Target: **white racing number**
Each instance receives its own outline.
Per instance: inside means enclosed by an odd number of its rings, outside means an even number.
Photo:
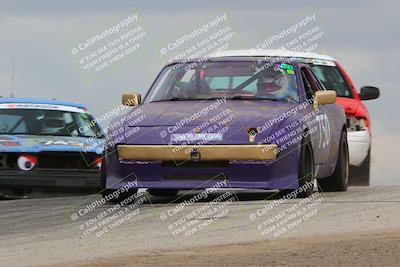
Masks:
[[[318,121],[319,133],[320,136],[319,141],[318,148],[324,148],[328,146],[330,141],[331,136],[330,127],[330,123],[327,115],[326,114],[316,115],[316,120]]]

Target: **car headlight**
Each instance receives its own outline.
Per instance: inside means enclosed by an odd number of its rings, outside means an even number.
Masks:
[[[361,117],[356,117],[352,116],[347,118],[347,129],[349,132],[352,131],[362,131],[367,130],[367,122],[365,118]]]
[[[31,170],[37,165],[38,161],[37,157],[32,155],[22,155],[18,158],[17,162],[18,168],[24,171],[29,171]]]

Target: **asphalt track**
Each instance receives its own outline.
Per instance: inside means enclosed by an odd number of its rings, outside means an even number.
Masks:
[[[182,192],[177,199],[166,197],[151,197],[145,193],[140,197],[144,202],[137,201],[132,207],[125,206],[125,213],[109,204],[96,206],[93,210],[88,211],[87,205],[102,199],[99,195],[30,199],[0,201],[0,266],[77,266],[111,266],[117,264],[125,266],[127,258],[133,264],[136,258],[150,257],[137,266],[156,264],[175,266],[181,261],[182,265],[190,265],[182,256],[194,260],[195,254],[189,255],[195,249],[206,249],[202,253],[217,261],[218,251],[225,256],[239,248],[235,255],[248,264],[256,265],[257,255],[247,259],[240,252],[246,251],[255,253],[260,247],[257,242],[269,242],[270,247],[278,246],[278,251],[273,255],[281,255],[283,247],[289,248],[285,240],[292,240],[296,244],[299,240],[320,238],[320,242],[309,241],[322,249],[340,236],[357,238],[347,245],[350,248],[366,235],[374,235],[365,239],[363,244],[381,244],[373,238],[382,235],[392,238],[379,248],[369,248],[381,256],[388,255],[400,255],[400,238],[395,239],[391,233],[400,233],[400,186],[384,187],[350,187],[347,192],[333,193],[316,193],[307,203],[298,198],[284,201],[272,192],[256,191],[229,191],[229,199],[210,203],[217,198],[221,199],[227,192],[214,192],[206,198],[186,206],[182,205],[197,196],[199,192]],[[298,255],[297,264],[302,265],[298,259],[305,258]],[[164,264],[151,260],[162,259]],[[343,249],[347,243],[339,242]],[[294,251],[288,258],[297,256]],[[291,222],[282,220],[291,217]],[[168,262],[175,259],[175,265]],[[95,229],[93,225],[102,225]],[[225,265],[218,261],[216,265]],[[391,258],[398,263],[399,259]],[[375,265],[368,261],[367,265]]]

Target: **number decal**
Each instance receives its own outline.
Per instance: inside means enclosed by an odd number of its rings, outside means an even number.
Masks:
[[[317,122],[318,120],[319,132],[320,136],[319,141],[318,148],[324,148],[328,146],[330,142],[331,135],[330,128],[330,123],[327,115],[325,114],[321,114],[323,115],[317,115],[316,118]]]

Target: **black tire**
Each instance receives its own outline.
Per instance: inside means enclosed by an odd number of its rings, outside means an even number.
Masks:
[[[309,136],[303,139],[301,146],[301,152],[300,150],[298,173],[299,185],[299,189],[287,189],[281,190],[281,195],[284,196],[292,194],[294,192],[296,192],[296,198],[305,198],[313,194],[314,190],[314,185],[313,187],[315,176],[315,172],[313,150],[311,144],[311,140]],[[298,190],[301,188],[305,188],[305,190]]]
[[[318,184],[321,191],[330,192],[343,191],[347,191],[347,186],[349,174],[349,153],[347,139],[347,135],[344,130],[341,135],[339,146],[339,153],[336,164],[335,169],[332,175],[326,178],[318,179]]]
[[[178,190],[174,189],[148,189],[147,192],[152,195],[155,196],[166,196],[170,197],[175,196],[178,194]]]
[[[105,161],[105,157],[103,157],[101,165],[100,182],[101,189],[105,189],[106,187],[107,174],[106,169]]]
[[[369,186],[370,184],[370,164],[371,150],[369,149],[367,156],[364,160],[363,163],[359,166],[350,166],[349,173],[349,180],[348,185],[355,186]]]

